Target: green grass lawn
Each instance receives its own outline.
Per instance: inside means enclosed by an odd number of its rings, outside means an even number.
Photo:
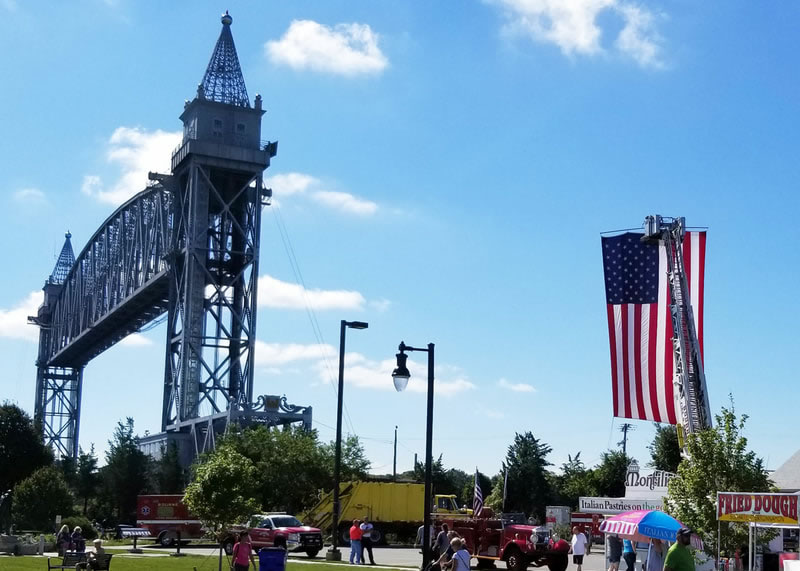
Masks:
[[[182,557],[158,556],[135,556],[127,554],[119,556],[115,555],[111,560],[110,571],[181,571],[218,571],[218,559],[216,555],[210,557],[193,555]],[[34,556],[13,557],[9,556],[0,556],[0,571],[47,571],[47,562],[46,558]],[[304,563],[295,563],[290,560],[287,565],[287,571],[332,571],[337,567],[341,570],[341,564],[316,563],[312,565]],[[230,565],[227,557],[223,557],[223,571],[230,571]],[[250,571],[257,571],[257,567],[250,566]]]

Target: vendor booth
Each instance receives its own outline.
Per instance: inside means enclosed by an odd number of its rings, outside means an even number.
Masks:
[[[720,559],[721,522],[748,522],[748,537],[747,568],[751,570],[759,569],[763,571],[788,571],[791,567],[796,569],[797,551],[797,543],[793,543],[794,552],[788,551],[783,541],[783,529],[796,529],[800,531],[800,521],[798,517],[798,493],[790,493],[717,492],[718,548],[717,559],[723,568],[727,562]],[[772,528],[781,530],[781,542],[770,544],[774,549],[781,549],[766,559],[757,558],[756,548],[759,528]],[[733,571],[732,567],[728,565],[729,570]]]

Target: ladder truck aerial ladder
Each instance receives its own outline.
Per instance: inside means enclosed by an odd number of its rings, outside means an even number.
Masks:
[[[653,215],[645,217],[643,242],[651,243],[662,242],[666,251],[670,301],[670,312],[673,328],[674,385],[675,384],[681,421],[677,428],[681,449],[686,453],[686,434],[691,434],[712,426],[712,420],[700,347],[684,262],[685,217],[674,218]]]

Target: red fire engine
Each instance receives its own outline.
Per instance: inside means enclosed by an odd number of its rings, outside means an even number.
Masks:
[[[593,543],[603,543],[603,534],[599,528],[601,523],[604,519],[603,514],[573,512],[571,515],[571,527],[577,526],[581,532],[589,532]]]

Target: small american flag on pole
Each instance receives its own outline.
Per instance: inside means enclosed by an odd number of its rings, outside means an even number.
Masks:
[[[479,482],[479,473],[477,467],[476,468],[474,490],[473,511],[473,515],[477,517],[481,514],[483,507],[483,498],[482,493]]]
[[[647,420],[672,424],[678,424],[673,381],[674,366],[673,353],[673,328],[670,316],[670,296],[667,272],[668,260],[664,243],[642,243],[642,233],[626,233],[602,238],[602,246],[612,373],[613,413],[616,417]],[[706,247],[706,232],[685,232],[683,243],[684,265],[701,353],[703,349],[704,271]]]

